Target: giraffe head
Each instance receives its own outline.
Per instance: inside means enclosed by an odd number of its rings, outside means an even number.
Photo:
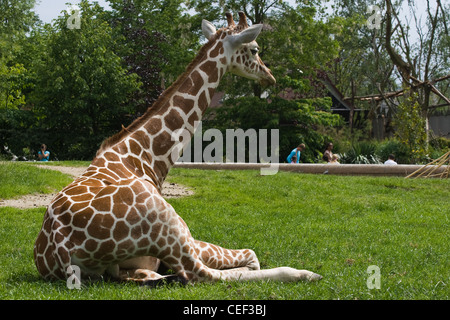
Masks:
[[[243,12],[239,12],[239,22],[236,26],[231,13],[226,13],[228,26],[217,31],[215,27],[208,21],[202,20],[202,31],[206,38],[211,41],[220,32],[221,34],[219,38],[223,42],[224,54],[226,58],[226,70],[234,74],[250,79],[258,81],[263,86],[275,84],[276,81],[271,72],[265,65],[258,55],[259,47],[255,40],[262,30],[262,24],[256,24],[249,27],[247,23],[247,18]]]

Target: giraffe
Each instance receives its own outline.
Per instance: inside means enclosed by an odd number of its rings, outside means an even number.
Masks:
[[[321,276],[311,271],[282,267],[262,270],[255,252],[250,249],[228,249],[209,243],[194,239],[184,221],[161,195],[162,184],[176,159],[172,155],[177,145],[172,136],[176,130],[185,129],[192,135],[195,131],[194,123],[200,120],[225,72],[229,72],[270,85],[276,82],[271,72],[258,56],[258,45],[255,40],[262,28],[261,24],[248,26],[245,14],[239,11],[239,24],[235,23],[231,14],[226,13],[228,26],[216,30],[212,23],[202,20],[202,31],[208,41],[182,74],[141,117],[115,135],[104,141],[91,164],[83,174],[57,194],[48,207],[34,247],[34,260],[40,275],[47,280],[68,279],[73,266],[77,266],[81,272],[81,279],[94,279],[107,275],[120,281],[133,281],[150,285],[171,278],[184,283],[225,280],[245,281],[267,279],[282,281],[319,280]],[[163,267],[172,269],[175,275],[162,274]],[[190,141],[182,141],[185,146]]]

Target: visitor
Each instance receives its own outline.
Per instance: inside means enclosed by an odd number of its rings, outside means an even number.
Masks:
[[[289,163],[293,164],[297,163],[296,159],[297,161],[297,158],[295,154],[293,157],[292,155],[291,162]]]
[[[39,161],[49,161],[50,152],[47,150],[47,146],[44,144],[42,144],[38,153]]]
[[[325,151],[323,155],[323,160],[326,161],[330,164],[339,164],[338,160],[338,156],[332,152],[334,146],[331,142],[329,143],[328,143]]]
[[[290,163],[299,163],[301,152],[305,150],[306,146],[303,143],[299,145],[294,149],[293,149],[287,158],[287,162]],[[296,157],[294,162],[293,158],[294,156]]]
[[[388,157],[388,161],[387,159],[384,163],[386,165],[397,165],[397,162],[395,160],[395,156],[392,154],[391,153]]]

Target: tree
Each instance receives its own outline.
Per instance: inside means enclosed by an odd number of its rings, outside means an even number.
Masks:
[[[3,146],[7,145],[13,152],[21,154],[22,150],[18,141],[21,138],[31,119],[29,110],[24,110],[27,100],[27,93],[30,86],[29,71],[23,62],[19,57],[23,51],[23,47],[26,40],[26,34],[36,25],[38,18],[32,10],[35,0],[2,0],[0,3],[0,147],[3,152]]]
[[[291,7],[286,1],[219,1],[212,3],[214,12],[221,15],[212,19],[220,22],[226,12],[244,11],[250,23],[264,23],[263,32],[258,36],[259,55],[266,65],[270,67],[277,81],[276,87],[262,88],[254,82],[227,74],[219,89],[225,91],[224,107],[211,111],[215,116],[207,117],[203,129],[213,127],[223,130],[232,128],[249,129],[278,129],[280,136],[280,161],[284,162],[287,154],[302,141],[307,147],[301,161],[314,162],[320,157],[327,136],[319,133],[317,129],[321,126],[328,127],[342,124],[339,116],[330,114],[331,99],[322,97],[327,95],[317,78],[316,70],[336,56],[338,43],[329,36],[335,32],[332,25],[321,19],[323,12],[320,2],[312,2]],[[203,11],[202,1],[197,1]]]
[[[368,13],[379,14],[371,9],[370,4],[366,1],[359,0],[355,1],[336,1],[335,10],[329,22],[334,24],[337,30],[335,37],[339,44],[339,49],[338,58],[331,63],[326,70],[333,81],[342,93],[347,97],[352,95],[352,81],[358,85],[354,88],[354,95],[367,95],[378,91],[378,87],[390,90],[392,78],[392,64],[379,39],[383,32],[382,25],[370,29],[367,25],[370,18]]]
[[[37,17],[31,10],[34,6],[36,0],[2,0],[0,3],[0,110],[9,108],[16,109],[20,106],[25,104],[25,97],[22,91],[25,83],[24,78],[27,71],[23,64],[17,62],[17,55],[21,52],[24,39],[26,38],[26,34],[37,21]]]
[[[424,148],[411,148],[411,152],[415,160],[422,158],[426,155],[428,148],[429,135],[428,116],[430,109],[431,93],[435,94],[450,105],[450,101],[435,87],[433,83],[442,71],[439,67],[448,57],[436,55],[436,50],[439,46],[438,35],[448,39],[449,34],[446,24],[446,16],[440,0],[436,0],[434,10],[432,10],[430,0],[426,1],[427,12],[426,27],[427,31],[425,35],[415,12],[414,17],[419,36],[419,41],[417,45],[411,45],[408,29],[404,27],[391,0],[386,0],[386,26],[385,45],[393,63],[396,67],[401,79],[404,99],[401,103],[396,117],[404,120],[416,111],[416,107],[420,106],[424,126],[424,130],[415,129],[415,133],[408,135],[407,144],[414,147],[420,144],[425,144]],[[414,127],[418,121],[412,121],[409,127]],[[396,135],[406,136],[400,130]],[[412,2],[407,3],[412,6]],[[423,133],[421,137],[418,133]]]
[[[125,67],[132,73],[137,74],[142,85],[132,99],[136,106],[136,113],[143,113],[159,96],[163,92],[162,84],[163,86],[162,71],[169,62],[167,51],[166,43],[171,41],[167,32],[158,26],[157,20],[161,19],[160,14],[154,11],[163,9],[160,2],[147,2],[127,0],[120,1],[111,1],[111,5],[113,9],[111,13],[111,24],[115,31],[118,35],[117,39],[122,39],[118,42],[120,55],[123,59]]]
[[[128,73],[122,65],[121,58],[115,53],[116,45],[112,30],[105,18],[103,9],[97,4],[92,5],[84,0],[80,3],[81,11],[81,20],[80,29],[71,29],[67,27],[68,14],[59,17],[49,32],[46,52],[36,70],[38,76],[32,102],[40,118],[40,134],[42,138],[56,154],[63,158],[91,159],[102,140],[119,130],[121,126],[126,120],[126,115],[134,112],[131,106],[127,102],[129,97],[138,89],[139,85],[136,75]]]
[[[328,70],[334,77],[338,88],[345,94],[347,101],[352,101],[352,97],[357,97],[353,102],[364,109],[367,105],[358,101],[372,102],[369,106],[373,112],[383,100],[388,106],[388,117],[392,117],[397,124],[404,123],[407,119],[411,119],[409,112],[415,112],[418,103],[424,128],[409,136],[416,137],[418,132],[424,132],[426,136],[417,141],[426,141],[421,157],[425,157],[428,131],[427,119],[430,111],[449,104],[448,95],[448,85],[443,81],[450,72],[448,62],[448,43],[449,39],[447,24],[449,17],[448,6],[439,0],[416,1],[388,0],[367,2],[338,0],[336,17],[352,24],[355,32],[345,32],[343,38],[337,37],[342,49],[339,59]],[[374,15],[379,15],[379,24],[374,28],[368,28],[367,23]],[[372,3],[379,8],[378,12],[369,9]],[[401,128],[391,128],[397,136],[396,130]],[[411,141],[407,145],[417,145]],[[415,126],[420,122],[416,122],[409,127]],[[418,36],[413,38],[413,32]],[[406,134],[401,134],[403,140]],[[356,84],[353,89],[351,83]],[[418,9],[424,6],[425,10]]]
[[[406,92],[404,101],[398,105],[396,116],[394,122],[396,129],[395,135],[402,144],[407,147],[409,154],[409,161],[412,163],[417,163],[422,159],[426,153],[426,147],[427,145],[425,127],[425,120],[422,116],[422,111],[417,98],[418,93],[412,93]]]
[[[36,0],[1,0],[0,5],[0,60],[13,55],[17,48],[20,47],[20,40],[24,38],[26,34],[30,29],[38,20],[37,16],[32,10],[35,4]]]
[[[4,65],[0,65],[0,109],[17,109],[21,106],[25,104],[25,97],[22,92],[24,80],[23,79],[26,70],[23,65],[17,63],[10,66]]]
[[[199,39],[201,32],[201,18],[185,13],[187,0],[167,0],[163,1],[151,0],[108,0],[113,10],[111,15],[113,26],[117,26],[125,38],[127,48],[131,45],[128,52],[124,52],[124,58],[136,61],[140,66],[144,67],[146,58],[155,71],[155,82],[159,78],[158,86],[165,88],[181,74],[186,66],[194,57],[199,47]],[[132,55],[143,55],[145,59],[141,63]]]

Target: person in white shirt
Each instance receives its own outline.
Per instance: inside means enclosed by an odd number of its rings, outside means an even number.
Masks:
[[[397,165],[397,162],[395,160],[395,156],[392,154],[391,153],[388,157],[388,160],[383,163],[386,165]]]

